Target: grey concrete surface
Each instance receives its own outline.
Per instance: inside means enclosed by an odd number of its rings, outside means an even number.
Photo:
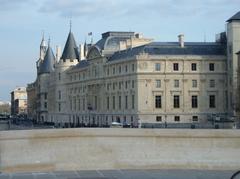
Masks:
[[[185,169],[208,170],[238,170],[240,167],[239,155],[240,151],[240,134],[239,130],[193,130],[163,129],[159,130],[151,129],[129,129],[109,128],[108,130],[98,128],[76,129],[60,129],[38,130],[4,131],[0,131],[0,166],[2,172],[16,173],[17,172],[50,171],[93,170],[144,169]]]
[[[233,175],[235,171],[231,171],[203,170],[93,170],[91,171],[66,171],[48,172],[44,172],[22,173],[0,173],[0,179],[230,179],[232,175]],[[240,175],[234,178],[235,179],[240,179]]]

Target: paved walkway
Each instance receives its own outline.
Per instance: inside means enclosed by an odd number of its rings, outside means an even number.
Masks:
[[[24,173],[15,173],[11,174],[3,173],[0,174],[0,179],[230,179],[234,172],[235,171],[223,171],[201,170],[96,170],[94,171],[68,171],[50,172],[46,172]],[[240,179],[240,176],[238,176],[233,179]]]

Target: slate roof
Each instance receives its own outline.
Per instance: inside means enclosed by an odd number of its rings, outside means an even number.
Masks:
[[[90,63],[86,60],[80,60],[78,64],[72,67],[72,70],[76,69],[83,68],[87,67],[89,64]]]
[[[41,74],[45,73],[49,73],[53,71],[54,70],[54,66],[55,58],[54,54],[50,46],[49,45],[45,55],[44,59],[41,63],[39,67],[38,73]]]
[[[40,47],[41,46],[42,47],[46,47],[46,42],[45,44],[44,36],[41,41]]]
[[[115,51],[119,49],[119,43],[120,41],[124,41],[131,38],[132,37],[134,37],[134,32],[122,32],[110,31],[102,34],[102,39],[98,41],[95,45],[99,47],[102,50],[106,50]]]
[[[130,49],[125,50],[117,52],[114,53],[109,59],[109,61],[117,60],[119,59],[123,59],[127,57],[132,57],[139,54],[144,53],[146,53],[150,55],[225,55],[225,45],[220,43],[208,42],[185,42],[184,47],[182,48],[180,47],[178,42],[153,42],[148,44]]]
[[[227,22],[235,21],[235,20],[239,21],[240,19],[240,11],[238,12],[233,16],[229,19],[228,18]]]
[[[72,32],[70,31],[65,45],[61,59],[79,59],[78,47],[77,46]]]

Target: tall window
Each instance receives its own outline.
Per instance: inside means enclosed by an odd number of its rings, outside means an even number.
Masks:
[[[97,97],[96,95],[94,100],[95,104],[95,110],[97,110]]]
[[[61,73],[58,73],[58,79],[61,80]]]
[[[113,108],[115,111],[115,96],[113,96]]]
[[[134,88],[134,84],[135,86],[134,81],[134,80],[132,80],[132,88]]]
[[[113,74],[115,74],[115,67],[113,67]]]
[[[107,68],[107,75],[109,75],[109,68]]]
[[[174,102],[173,100],[174,104],[174,108],[179,108],[180,106],[180,99],[179,95],[174,95]]]
[[[70,99],[70,109],[72,112],[73,108],[73,101],[74,100]]]
[[[44,102],[44,108],[47,108],[47,102]]]
[[[74,106],[73,104],[74,108],[73,106],[74,111],[76,111],[76,98],[75,96],[73,102]]]
[[[192,63],[191,65],[191,69],[192,71],[196,71],[197,69],[197,64],[196,63]]]
[[[81,99],[79,97],[78,102],[78,109],[80,112],[81,108]]]
[[[58,109],[60,113],[61,110],[61,103],[58,103]]]
[[[121,96],[119,96],[118,104],[118,108],[121,109]]]
[[[60,101],[61,97],[61,91],[58,91],[58,98]]]
[[[155,108],[161,108],[161,96],[155,96]]]
[[[179,64],[177,63],[173,63],[173,69],[174,71],[178,71],[179,69]]]
[[[209,71],[214,71],[215,70],[214,63],[209,63]]]
[[[107,110],[109,110],[109,97],[107,97]]]
[[[215,86],[215,80],[210,80],[209,82],[209,86],[210,88],[214,88]]]
[[[209,107],[211,108],[215,108],[216,106],[215,101],[216,103],[215,99],[215,95],[210,95],[209,98]]]
[[[121,89],[121,83],[120,81],[118,85],[119,89],[120,91]]]
[[[174,87],[177,88],[179,87],[179,80],[174,80]]]
[[[125,89],[129,88],[128,87],[128,81],[125,81]]]
[[[128,96],[125,96],[125,109],[128,109]]]
[[[198,96],[194,95],[193,97],[192,95],[192,108],[198,108]]]
[[[159,63],[155,63],[155,71],[160,71],[161,69],[161,64]]]
[[[86,109],[85,100],[83,97],[83,110],[85,110]]]
[[[119,66],[119,75],[121,72],[121,66]]]
[[[161,80],[156,80],[156,88],[161,88]]]
[[[132,109],[136,108],[135,107],[135,95],[132,95]]]
[[[134,72],[135,67],[133,63],[132,66],[132,72]]]
[[[125,72],[128,72],[128,66],[126,64],[125,68]]]
[[[197,80],[192,80],[192,86],[193,88],[197,88]]]

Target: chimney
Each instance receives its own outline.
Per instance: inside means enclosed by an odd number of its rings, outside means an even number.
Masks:
[[[143,36],[141,33],[136,33],[135,35],[135,39],[136,38],[140,39],[144,37]]]
[[[85,57],[84,50],[84,46],[85,45],[81,44],[79,46],[79,60],[83,60]]]
[[[182,49],[184,46],[184,36],[185,35],[182,34],[178,35],[179,44]]]
[[[125,50],[127,45],[126,42],[127,41],[120,41],[119,44],[119,51],[124,50]]]
[[[56,58],[57,62],[60,60],[61,56],[61,47],[57,45],[56,48]]]

